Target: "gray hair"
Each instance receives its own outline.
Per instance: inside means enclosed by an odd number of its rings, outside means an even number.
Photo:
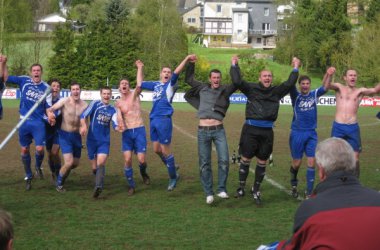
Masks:
[[[323,168],[327,176],[334,172],[341,170],[348,172],[355,173],[356,161],[354,152],[351,146],[344,140],[336,137],[332,137],[324,140],[317,145],[316,152],[315,156],[317,165]]]

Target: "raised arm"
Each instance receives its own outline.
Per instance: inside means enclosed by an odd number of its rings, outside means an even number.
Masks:
[[[195,54],[191,54],[191,55],[186,56],[184,59],[177,67],[174,71],[175,74],[179,75],[185,66],[188,61],[192,61],[196,60],[196,56]]]
[[[143,71],[144,64],[143,63],[141,60],[137,60],[135,63],[135,64],[137,68],[136,84],[136,88],[135,88],[133,97],[136,98],[139,94],[140,96],[141,90],[142,92],[141,85],[142,83],[144,78]]]
[[[371,88],[360,88],[362,96],[363,95],[372,95],[376,94],[380,92],[380,83],[378,83],[375,87]]]
[[[194,54],[194,56],[187,65],[186,70],[185,78],[185,82],[189,84],[189,85],[193,87],[198,86],[204,83],[201,82],[196,80],[194,76],[195,74],[195,64],[197,60],[197,58]]]
[[[2,88],[0,89],[5,88],[5,82],[7,81],[8,77],[8,72],[6,64],[7,60],[7,57],[4,55],[0,55],[0,77],[2,77],[3,82],[3,86],[1,86]]]
[[[327,90],[331,88],[333,75],[335,74],[336,69],[333,67],[329,67],[326,72],[323,78],[323,82],[322,83],[325,90]]]

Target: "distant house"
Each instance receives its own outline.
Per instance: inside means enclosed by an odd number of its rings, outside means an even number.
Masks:
[[[40,32],[49,32],[53,31],[58,24],[66,22],[66,19],[60,15],[56,13],[55,13],[48,15],[36,21],[36,30]]]

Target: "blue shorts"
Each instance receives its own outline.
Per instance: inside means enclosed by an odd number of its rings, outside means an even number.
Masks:
[[[136,128],[125,130],[122,134],[122,150],[123,152],[128,151],[133,151],[136,153],[146,153],[147,142],[146,137],[146,133],[145,128],[144,126]]]
[[[57,126],[50,126],[50,125],[45,123],[46,141],[46,148],[47,150],[51,150],[54,144],[59,145],[59,135]]]
[[[109,155],[110,147],[110,142],[99,141],[95,140],[87,139],[87,144],[86,142],[87,147],[88,155],[89,160],[93,160],[95,159],[97,154],[104,154]]]
[[[75,158],[80,158],[81,156],[82,145],[81,136],[79,133],[75,132],[67,132],[60,129],[59,132],[59,144],[61,148],[62,154],[69,154],[69,153],[73,154],[74,159]]]
[[[344,124],[338,123],[334,121],[332,127],[331,136],[334,137],[341,138],[347,141],[352,147],[355,152],[361,152],[362,149],[361,144],[360,129],[358,123],[352,124]]]
[[[318,140],[317,134],[315,130],[292,130],[289,139],[289,144],[291,152],[291,154],[293,159],[302,159],[304,153],[305,153],[307,157],[315,157],[315,152]]]
[[[170,116],[165,116],[161,117],[156,117],[150,120],[150,133],[151,141],[156,142],[158,141],[160,144],[164,144],[167,145],[171,143],[172,133],[173,128],[172,124],[172,120]]]
[[[45,128],[45,122],[41,120],[42,121],[30,119],[27,119],[20,128],[19,131],[19,142],[22,147],[27,147],[31,144],[33,139],[36,146],[44,146],[45,144],[46,135]]]

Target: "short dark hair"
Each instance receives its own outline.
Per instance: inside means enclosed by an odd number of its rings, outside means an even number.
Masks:
[[[80,84],[78,82],[74,81],[73,80],[70,84],[70,90],[71,88],[71,87],[77,85],[81,88]]]
[[[62,85],[60,81],[58,80],[60,79],[54,78],[53,78],[49,80],[48,83],[51,87],[51,85],[54,81],[55,82],[59,83],[60,87]]]
[[[7,212],[3,210],[0,209],[0,249],[6,249],[8,242],[14,238],[13,224],[12,222],[11,215]]]
[[[300,85],[302,81],[307,80],[311,83],[311,80],[309,76],[305,75],[301,75],[299,78],[298,82]]]
[[[103,90],[107,90],[111,91],[112,94],[112,89],[108,86],[103,86],[100,88],[100,92],[101,94]]]
[[[218,74],[222,75],[221,71],[217,69],[212,69],[209,73],[209,77],[211,77],[211,74],[214,73],[220,73]]]
[[[35,63],[31,65],[30,70],[31,71],[33,67],[38,66],[40,67],[41,71],[42,72],[43,72],[43,68],[41,64],[37,63]]]

